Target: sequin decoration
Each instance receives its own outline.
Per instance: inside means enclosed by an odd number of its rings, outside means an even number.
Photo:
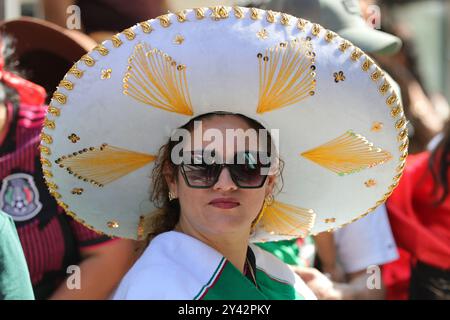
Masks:
[[[374,122],[371,128],[371,131],[376,132],[377,132],[381,131],[383,127],[383,123],[379,122]]]
[[[176,35],[173,42],[175,43],[173,44],[181,45],[185,40],[185,38],[181,35]]]
[[[345,81],[346,78],[343,72],[344,71],[338,71],[340,72],[335,72],[333,73],[334,79],[335,82],[338,83],[341,81]]]
[[[372,179],[370,179],[364,182],[364,183],[367,188],[373,187],[376,186],[376,180]]]
[[[73,133],[69,135],[68,138],[72,143],[77,143],[80,139],[81,138],[74,133]]]
[[[267,30],[265,29],[263,29],[257,32],[257,37],[262,40],[264,40],[268,38],[269,36],[269,34]]]
[[[109,69],[105,69],[101,70],[101,79],[103,80],[110,79],[111,77],[112,69],[108,68]]]

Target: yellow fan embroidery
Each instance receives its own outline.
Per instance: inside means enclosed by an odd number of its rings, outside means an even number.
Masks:
[[[153,107],[189,116],[193,115],[191,102],[186,77],[186,66],[177,63],[171,57],[159,50],[150,48],[149,44],[140,44],[136,45],[133,55],[129,59],[128,70],[123,79],[123,93],[143,103]]]
[[[314,61],[314,54],[312,50],[312,46],[309,41],[303,41],[295,40],[288,43],[282,43],[274,48],[268,49],[265,54],[259,53],[257,56],[259,60],[259,75],[260,79],[259,88],[259,101],[257,109],[258,114],[271,111],[297,103],[314,94],[314,90],[316,86]]]
[[[303,153],[301,155],[319,165],[340,175],[344,175],[354,173],[383,163],[390,160],[392,156],[390,153],[374,146],[365,137],[348,130],[345,134],[318,147]]]
[[[315,216],[314,210],[301,208],[275,201],[271,205],[266,207],[263,215],[261,218],[260,223],[263,229],[268,232],[280,235],[284,235],[296,237],[304,237],[308,235],[314,226]]]
[[[93,147],[87,148],[66,156],[63,156],[55,161],[57,164],[79,179],[93,184],[97,186],[101,187],[118,179],[142,167],[155,160],[155,156],[136,152],[104,144],[97,148]]]

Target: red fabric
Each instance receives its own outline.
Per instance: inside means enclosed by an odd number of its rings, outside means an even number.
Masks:
[[[426,152],[415,155],[409,155],[405,170],[399,185],[386,203],[390,222],[397,246],[405,252],[399,261],[386,265],[384,269],[387,274],[385,279],[389,294],[399,299],[406,293],[398,288],[403,286],[403,290],[407,290],[407,284],[409,280],[409,271],[411,263],[418,260],[440,269],[450,269],[450,195],[446,198],[444,202],[438,206],[433,205],[437,199],[434,190],[435,184],[429,168],[430,152]],[[395,295],[396,290],[401,290]]]
[[[45,101],[46,95],[45,89],[38,85],[20,77],[4,69],[4,59],[0,51],[0,81],[2,82],[7,86],[16,90],[20,97],[20,102],[24,104],[34,105],[38,106],[42,105]],[[2,43],[0,38],[0,48]]]

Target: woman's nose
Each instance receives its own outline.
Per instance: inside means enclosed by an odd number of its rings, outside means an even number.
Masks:
[[[236,185],[232,179],[231,175],[228,169],[229,168],[224,167],[222,170],[216,183],[213,187],[214,190],[221,191],[232,191],[237,190],[238,187]]]

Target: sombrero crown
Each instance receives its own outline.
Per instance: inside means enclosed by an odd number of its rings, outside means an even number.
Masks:
[[[67,211],[96,230],[119,237],[138,238],[142,219],[156,209],[149,200],[150,174],[158,150],[168,139],[173,130],[198,115],[219,110],[241,113],[260,122],[268,129],[280,129],[279,154],[285,163],[283,189],[258,225],[254,240],[283,239],[334,229],[366,215],[385,201],[398,183],[404,166],[408,144],[405,119],[399,99],[381,69],[357,47],[317,24],[285,14],[247,8],[220,7],[200,8],[162,16],[139,24],[118,34],[81,58],[69,71],[54,94],[42,134],[41,152],[45,178],[52,194]]]

